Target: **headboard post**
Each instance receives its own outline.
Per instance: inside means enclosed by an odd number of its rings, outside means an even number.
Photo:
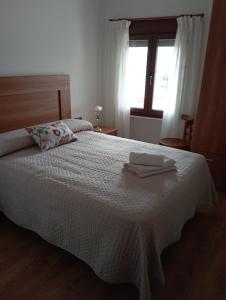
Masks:
[[[66,90],[59,90],[59,96],[60,104],[61,110],[60,108],[61,115],[61,119],[64,119],[71,118],[71,112],[70,95],[70,90],[68,89]]]

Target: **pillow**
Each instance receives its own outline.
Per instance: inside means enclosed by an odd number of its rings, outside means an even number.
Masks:
[[[72,142],[77,140],[76,136],[73,133],[66,124],[61,121],[57,121],[57,122],[47,124],[43,124],[25,128],[29,134],[34,140],[38,145],[40,147],[41,151],[45,151],[58,146]]]
[[[0,157],[16,151],[21,150],[30,146],[33,146],[35,143],[33,139],[29,136],[24,128],[23,129],[19,129],[0,134]]]
[[[77,119],[67,119],[62,121],[71,129],[71,131],[75,133],[81,131],[86,131],[93,130],[93,126],[89,121]]]

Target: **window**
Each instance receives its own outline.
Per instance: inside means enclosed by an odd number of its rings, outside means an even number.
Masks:
[[[148,40],[131,40],[129,49],[128,68],[128,96],[130,100],[131,106],[135,108],[144,109],[145,90],[146,74],[147,65],[148,45]]]
[[[169,82],[173,72],[172,68],[169,66],[172,60],[175,37],[177,28],[176,19],[170,20],[159,20],[137,21],[132,21],[130,28],[130,43],[128,63],[128,68],[127,95],[129,98],[131,109],[131,114],[134,115],[162,118],[164,107],[169,91]]]
[[[173,52],[175,39],[159,39],[158,41],[155,69],[155,77],[153,90],[152,105],[152,109],[155,110],[164,111],[164,110],[166,99],[169,94],[169,84],[170,80],[173,75],[173,71],[171,67],[171,62],[173,58]]]

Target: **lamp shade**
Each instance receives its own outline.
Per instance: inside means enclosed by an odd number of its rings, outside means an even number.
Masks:
[[[95,108],[95,112],[99,112],[103,110],[103,107],[99,105],[98,104]]]

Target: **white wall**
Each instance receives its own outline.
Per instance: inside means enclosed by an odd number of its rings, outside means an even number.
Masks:
[[[209,15],[210,10],[212,5],[213,0],[157,0],[159,1],[153,0],[106,0],[106,5],[105,9],[107,18],[108,17],[116,18],[121,17],[143,17],[166,16],[172,16],[182,14],[186,14],[199,13],[203,12]]]
[[[85,118],[92,120],[94,116],[93,110],[97,100],[98,90],[97,79],[99,75],[100,58],[99,53],[100,41],[102,37],[101,30],[101,4],[102,0],[0,0],[0,76],[15,75],[50,74],[69,74],[71,79],[72,116],[80,114]]]
[[[105,3],[105,24],[107,23],[109,18],[135,18],[144,17],[167,16],[174,16],[182,14],[188,14],[205,13],[205,29],[204,48],[206,48],[208,34],[211,15],[212,8],[212,4],[213,0],[144,0],[107,0]],[[131,117],[131,136],[132,138],[149,142],[158,143],[160,136],[161,126],[161,122],[162,121],[150,118]]]
[[[109,18],[128,17],[145,17],[173,15],[204,12],[206,16],[206,37],[208,31],[212,0],[105,0],[0,0],[0,76],[13,75],[54,74],[69,74],[71,79],[72,116],[81,115],[92,122],[94,118],[94,105],[102,103],[101,91],[102,87],[101,72],[104,28]],[[158,142],[161,125],[161,121],[154,119],[137,118],[133,117],[131,121],[131,128],[132,138],[154,142]]]

